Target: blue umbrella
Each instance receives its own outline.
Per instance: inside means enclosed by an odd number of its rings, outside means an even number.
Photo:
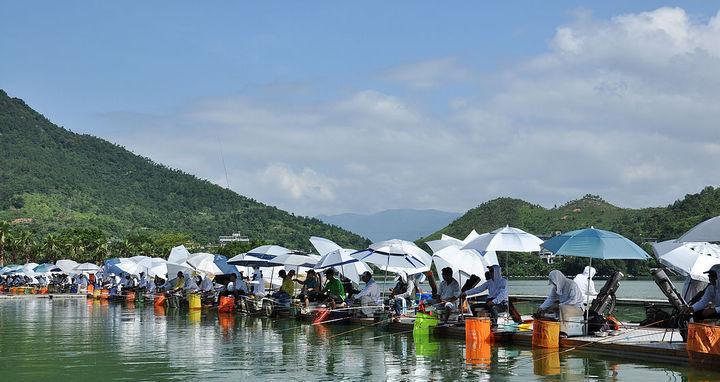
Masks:
[[[607,260],[614,259],[637,260],[643,260],[651,258],[645,251],[633,242],[623,236],[613,232],[592,228],[583,229],[564,233],[548,240],[541,244],[542,247],[560,256],[567,256],[584,257]]]
[[[34,268],[34,272],[39,273],[43,273],[55,271],[59,271],[61,269],[54,264],[48,263],[43,263]]]
[[[541,244],[542,247],[552,252],[556,255],[565,256],[586,257],[590,259],[590,265],[591,267],[593,258],[607,260],[613,259],[642,260],[651,258],[645,251],[636,244],[623,236],[613,232],[596,229],[592,227],[590,228],[567,232],[552,238]],[[585,318],[587,322],[589,312],[586,309]],[[591,280],[588,276],[588,289]],[[589,306],[589,294],[587,297],[587,303]]]

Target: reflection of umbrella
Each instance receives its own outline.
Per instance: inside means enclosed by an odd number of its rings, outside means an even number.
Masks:
[[[578,230],[565,233],[554,237],[544,242],[541,246],[559,256],[563,256],[586,257],[590,259],[589,267],[592,267],[592,258],[605,260],[612,259],[639,260],[649,259],[649,255],[641,248],[630,240],[616,233],[592,228]],[[589,291],[590,281],[590,273],[588,273],[587,302],[589,304],[590,295]]]
[[[704,221],[694,227],[680,237],[677,241],[684,242],[715,242],[720,241],[720,216],[718,216]]]
[[[100,267],[95,264],[91,263],[84,263],[77,265],[73,270],[76,272],[87,272],[94,273],[99,271]]]
[[[543,241],[534,235],[513,227],[506,226],[495,230],[488,234],[479,235],[474,239],[467,243],[462,249],[473,249],[479,252],[496,251],[519,252],[535,252],[540,251],[540,245]]]
[[[682,275],[691,277],[692,279],[704,282],[709,282],[706,272],[711,266],[720,263],[720,246],[714,244],[702,243],[683,243],[672,240],[662,242],[653,244],[653,250],[660,262]]]

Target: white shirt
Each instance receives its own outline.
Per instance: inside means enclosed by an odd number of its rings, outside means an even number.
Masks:
[[[379,287],[374,279],[370,279],[366,284],[362,291],[359,292],[354,298],[359,299],[366,296],[370,298],[374,303],[379,304],[381,303],[381,293]]]
[[[720,315],[720,288],[717,288],[714,284],[709,284],[704,293],[702,298],[696,303],[692,305],[693,311],[699,311],[707,307],[707,306],[712,300],[715,311]]]
[[[454,297],[459,297],[461,293],[459,283],[454,278],[450,284],[446,284],[445,280],[441,281],[439,288],[439,293],[442,300],[446,301]]]

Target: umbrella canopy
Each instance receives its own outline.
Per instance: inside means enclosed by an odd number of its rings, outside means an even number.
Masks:
[[[111,266],[111,272],[116,274],[125,273],[132,275],[139,275],[139,273],[143,272],[144,268],[134,261],[125,259],[127,261],[122,261],[118,263]]]
[[[630,240],[616,233],[593,228],[589,228],[568,232],[554,237],[544,242],[541,246],[559,256],[568,256],[583,257],[608,260],[609,259],[644,260],[650,257],[643,249]]]
[[[670,268],[684,276],[688,276],[695,280],[709,282],[707,274],[703,273],[711,268],[710,267],[716,264],[720,264],[720,246],[704,242],[700,243],[683,243],[672,240],[662,242],[653,244],[653,250],[659,261]]]
[[[473,274],[480,277],[482,281],[485,279],[484,275],[487,269],[487,267],[481,255],[476,250],[463,250],[453,246],[449,246],[438,251],[433,254],[433,260],[436,266],[436,269],[440,270],[446,267],[450,267],[453,271],[453,277],[459,280],[467,279]]]
[[[720,241],[720,216],[718,216],[704,221],[700,223],[681,236],[677,241],[684,242],[716,242]]]
[[[37,273],[45,273],[54,271],[58,271],[61,269],[54,264],[48,263],[44,263],[39,265],[33,270]]]
[[[264,259],[253,255],[248,253],[244,253],[233,257],[227,260],[227,263],[238,266],[249,267],[267,267],[269,259]]]
[[[20,270],[22,270],[23,266],[21,265],[10,265],[6,266],[2,267],[4,268],[0,268],[0,275],[6,274],[7,273],[14,272]]]
[[[359,260],[350,255],[358,251],[351,249],[343,249],[341,248],[328,253],[322,256],[315,266],[316,269],[321,269],[331,267],[341,266],[352,263],[359,262]]]
[[[78,264],[73,270],[76,272],[87,272],[94,273],[99,271],[100,267],[95,264],[91,263],[81,263],[83,264]]]
[[[60,268],[62,272],[69,275],[74,273],[74,269],[78,266],[78,263],[73,260],[69,260],[65,259],[66,260],[59,260],[55,263],[58,268]]]
[[[191,255],[190,253],[184,245],[180,245],[172,248],[169,256],[167,260],[168,262],[177,264],[181,264],[187,260]]]
[[[273,266],[283,266],[290,267],[290,269],[294,269],[298,267],[313,268],[317,263],[319,259],[315,257],[306,254],[298,253],[290,253],[286,254],[280,255],[268,261],[268,265]]]
[[[157,276],[167,280],[167,275],[168,271],[167,266],[167,260],[160,258],[149,258],[151,259],[146,259],[137,264],[144,269],[144,271],[148,276],[153,277]]]
[[[254,248],[247,252],[247,254],[259,258],[268,260],[280,255],[291,253],[294,252],[286,248],[275,245],[264,245],[259,247]]]
[[[429,267],[432,261],[431,256],[412,242],[402,240],[394,239],[371,244],[369,248],[364,250],[353,253],[351,256],[359,260],[377,265],[384,268],[390,267],[403,268],[414,268]]]
[[[309,240],[313,246],[318,252],[320,256],[324,256],[329,253],[338,250],[342,249],[342,247],[334,242],[330,240],[325,238],[312,236]]]
[[[462,249],[473,249],[479,252],[497,251],[518,252],[536,252],[540,251],[540,245],[543,241],[536,236],[514,227],[507,226],[495,230],[488,234],[479,235],[467,243]]]
[[[196,271],[208,274],[219,275],[224,273],[215,263],[215,255],[207,253],[198,253],[200,254],[195,254],[187,260],[187,264],[188,264]]]

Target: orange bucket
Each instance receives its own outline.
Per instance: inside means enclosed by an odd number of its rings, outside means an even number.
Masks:
[[[125,297],[125,301],[128,303],[134,303],[135,299],[136,299],[136,295],[134,291],[130,291],[126,293]]]
[[[720,355],[720,326],[704,324],[702,323],[689,323],[688,328],[687,345],[686,347],[688,352],[716,355]]]
[[[166,297],[162,294],[156,294],[154,298],[154,306],[157,307],[164,307]]]
[[[5,287],[4,285],[0,285],[0,293],[1,293],[5,291]]]
[[[107,289],[102,289],[100,294],[100,298],[105,300],[109,299],[110,295],[110,291]]]
[[[228,313],[233,311],[235,306],[235,298],[231,296],[223,296],[219,298],[218,312],[224,313]]]
[[[40,287],[39,293],[44,295],[47,294],[48,294],[48,288],[46,287],[42,287],[41,289]]]
[[[94,285],[90,284],[89,284],[86,289],[86,293],[89,295],[93,295],[94,291]]]
[[[560,328],[560,322],[534,319],[533,324],[532,346],[537,347],[553,349],[559,348]]]
[[[491,327],[491,320],[486,318],[471,317],[465,319],[465,328],[466,344],[477,343],[487,343],[492,342],[493,338]]]

